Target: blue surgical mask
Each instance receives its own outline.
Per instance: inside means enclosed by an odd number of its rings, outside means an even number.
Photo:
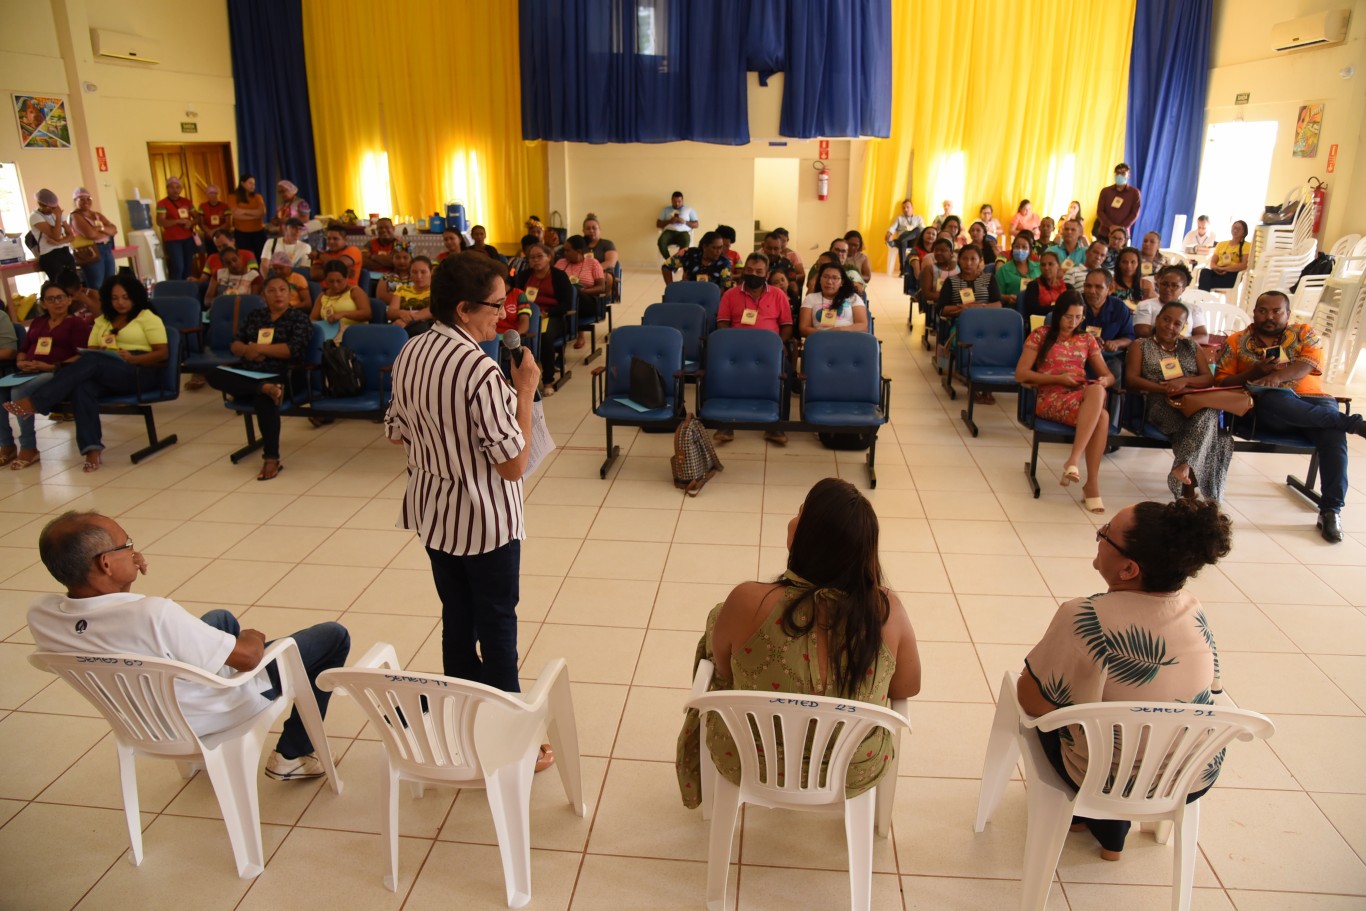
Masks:
[[[1128,182],[1128,175],[1124,174],[1115,174],[1115,184],[1118,186],[1125,186]]]
[[[1028,259],[1029,251],[1021,249],[1012,250],[1012,257],[1015,262],[1022,263]]]

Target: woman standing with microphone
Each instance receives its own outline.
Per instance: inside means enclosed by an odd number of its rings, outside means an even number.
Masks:
[[[388,439],[407,448],[408,479],[399,526],[416,532],[426,547],[442,609],[443,674],[519,693],[516,607],[519,599],[520,543],[524,536],[522,479],[528,465],[535,395],[541,368],[528,354],[517,355],[511,387],[478,343],[494,339],[508,293],[501,264],[486,255],[466,252],[450,256],[436,269],[431,288],[432,329],[404,345],[392,368],[392,399],[385,422]],[[537,768],[551,764],[547,746]]]

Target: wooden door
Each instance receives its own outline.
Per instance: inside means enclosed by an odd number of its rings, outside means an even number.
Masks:
[[[220,188],[222,198],[226,198],[236,185],[236,181],[231,179],[232,170],[230,143],[148,143],[148,152],[157,199],[164,195],[165,181],[172,176],[180,177],[184,185],[182,193],[197,205],[206,199],[205,187],[213,183]]]

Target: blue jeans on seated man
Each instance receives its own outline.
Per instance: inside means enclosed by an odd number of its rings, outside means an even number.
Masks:
[[[1249,423],[1254,415],[1257,430],[1264,432],[1295,432],[1303,434],[1313,442],[1319,457],[1321,499],[1320,512],[1339,512],[1343,507],[1348,486],[1347,466],[1348,458],[1347,433],[1359,433],[1365,418],[1358,414],[1344,414],[1332,396],[1301,396],[1288,389],[1253,386],[1248,387],[1255,403],[1253,412],[1241,421]]]
[[[344,666],[350,647],[349,633],[340,623],[328,621],[291,634],[296,644],[321,715],[325,718],[331,693],[319,690],[316,684],[317,677],[323,671]],[[293,759],[313,752],[314,748],[295,707],[291,712],[283,727],[276,749],[285,759]],[[206,613],[201,618],[206,624],[235,636],[240,635],[240,624],[236,617],[228,610],[216,609]],[[267,668],[267,674],[274,687],[263,694],[271,700],[278,698],[281,691],[279,672],[274,661]]]
[[[64,366],[29,397],[34,411],[45,414],[64,401],[72,401],[78,448],[82,454],[104,449],[99,411],[100,396],[130,394],[140,391],[150,392],[159,388],[162,368],[133,365],[115,356],[93,352],[81,355],[75,362]]]

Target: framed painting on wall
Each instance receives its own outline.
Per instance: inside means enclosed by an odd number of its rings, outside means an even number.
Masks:
[[[1321,131],[1324,105],[1320,103],[1300,106],[1294,137],[1292,157],[1309,158],[1316,158]]]
[[[21,94],[13,94],[12,99],[21,139],[21,146],[25,149],[71,149],[70,129],[66,109],[66,100],[60,96],[37,96]]]

